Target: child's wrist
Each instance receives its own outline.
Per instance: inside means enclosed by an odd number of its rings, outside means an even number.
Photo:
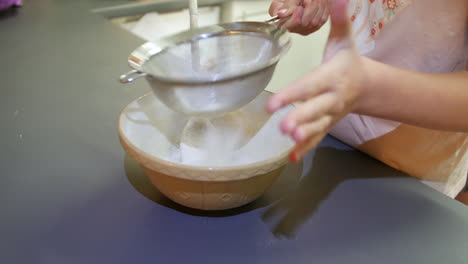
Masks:
[[[363,56],[360,56],[361,70],[361,80],[360,91],[358,97],[356,101],[355,108],[354,112],[361,114],[368,114],[370,109],[372,109],[373,105],[378,104],[377,94],[376,88],[377,86],[376,78],[378,69],[378,64],[373,60]]]

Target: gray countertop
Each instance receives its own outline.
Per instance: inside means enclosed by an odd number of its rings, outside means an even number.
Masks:
[[[181,207],[167,200],[150,184],[134,161],[126,155],[119,143],[116,130],[118,114],[129,102],[150,90],[144,81],[124,86],[117,82],[118,75],[128,70],[126,55],[143,42],[90,10],[127,1],[91,0],[25,1],[25,6],[16,12],[0,13],[0,120],[2,125],[0,141],[0,263],[274,263],[379,263],[468,264],[468,208],[329,137],[299,165],[289,165],[272,188],[260,199],[244,207],[222,212],[202,212]]]

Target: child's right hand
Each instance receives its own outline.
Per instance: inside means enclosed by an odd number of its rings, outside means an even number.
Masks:
[[[285,106],[297,102],[303,102],[292,109],[281,122],[280,127],[283,133],[289,136],[297,143],[290,156],[291,161],[298,161],[311,149],[322,140],[332,126],[345,115],[358,109],[364,96],[368,71],[365,65],[365,59],[359,55],[354,43],[350,20],[347,14],[347,0],[334,0],[330,6],[331,11],[331,29],[327,45],[325,50],[323,63],[313,71],[279,91],[268,100],[267,111],[272,113]]]
[[[292,16],[282,25],[285,27],[291,32],[297,33],[303,35],[308,35],[318,30],[325,24],[329,17],[328,0],[273,0],[270,6],[269,12],[271,16],[278,16],[281,18]]]

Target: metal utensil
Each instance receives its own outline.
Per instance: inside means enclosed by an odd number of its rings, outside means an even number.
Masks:
[[[265,88],[271,79],[276,65],[280,58],[290,48],[291,40],[287,30],[277,25],[282,20],[275,17],[264,22],[235,22],[199,28],[183,32],[158,41],[147,42],[132,52],[128,59],[129,65],[134,69],[120,77],[121,83],[128,83],[145,76],[152,88],[155,95],[171,109],[189,116],[210,117],[222,115],[239,108],[251,101]],[[193,45],[197,46],[197,54],[193,54]]]

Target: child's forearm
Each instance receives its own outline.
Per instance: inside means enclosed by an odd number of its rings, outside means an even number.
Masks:
[[[387,65],[362,57],[368,77],[362,98],[358,102],[356,112],[362,114],[398,121],[405,123],[439,130],[468,131],[468,72],[464,72],[440,74],[427,74],[409,71]]]

